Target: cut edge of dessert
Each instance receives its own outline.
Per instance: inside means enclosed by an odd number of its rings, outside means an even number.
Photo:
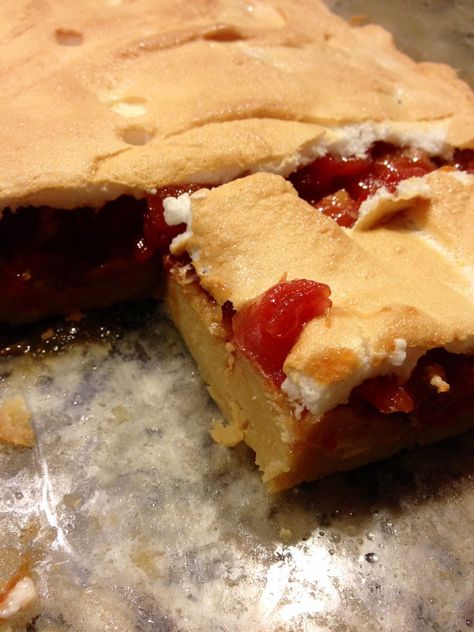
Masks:
[[[202,289],[197,281],[190,276],[189,268],[170,263],[166,299],[171,316],[195,359],[210,393],[223,413],[227,423],[215,422],[211,433],[215,441],[225,446],[232,447],[243,441],[255,452],[257,463],[268,489],[273,492],[284,490],[304,481],[309,481],[334,471],[352,468],[378,458],[384,458],[404,447],[413,447],[415,438],[405,423],[398,419],[385,420],[375,413],[357,414],[348,408],[335,416],[328,413],[320,423],[315,423],[314,417],[306,415],[298,418],[290,401],[280,389],[260,371],[258,367],[242,354],[236,353],[233,343],[227,339],[220,308]]]
[[[402,381],[387,379],[377,385],[377,380],[367,380],[353,390],[348,403],[335,406],[320,417],[301,409],[271,380],[227,338],[220,307],[202,289],[186,265],[170,261],[167,282],[166,301],[171,317],[196,361],[210,394],[221,410],[225,419],[214,423],[211,434],[215,441],[230,448],[244,441],[255,453],[257,463],[269,492],[278,492],[332,473],[346,470],[388,457],[403,449],[426,444],[463,432],[473,426],[473,405],[466,410],[458,409],[456,403],[440,409],[434,425],[411,419],[404,410],[413,410],[413,402]],[[444,366],[427,356],[422,358],[412,381],[424,396],[420,408],[436,406],[432,396],[449,392],[453,385],[448,382]],[[466,355],[468,360],[461,370],[465,369],[468,375],[462,389],[471,388],[474,375],[474,361]],[[448,423],[443,423],[443,414],[448,415]],[[452,362],[452,354],[448,354],[447,360]],[[408,397],[408,406],[403,406]]]
[[[241,300],[239,275],[261,274],[259,269],[231,270],[231,277],[225,277],[226,264],[213,271],[210,241],[218,237],[216,229],[203,237],[203,225],[198,228],[199,238],[192,240],[195,223],[193,208],[220,191],[216,189],[165,201],[165,218],[172,224],[187,221],[187,230],[171,243],[172,256],[167,260],[168,277],[166,299],[172,317],[199,366],[211,394],[223,412],[228,423],[213,426],[213,439],[227,446],[243,441],[255,451],[257,464],[270,491],[280,491],[304,481],[373,461],[414,445],[428,443],[464,431],[474,424],[474,408],[471,394],[474,375],[474,320],[467,315],[458,329],[443,321],[444,313],[437,322],[412,305],[382,304],[379,336],[386,331],[396,331],[388,347],[370,350],[368,367],[353,362],[353,349],[342,347],[319,357],[319,366],[310,355],[300,369],[293,350],[312,343],[311,336],[304,337],[306,325],[323,321],[317,332],[324,337],[328,327],[344,338],[345,332],[339,332],[339,322],[344,322],[337,296],[325,285],[327,270],[321,273],[321,283],[286,275],[260,294]],[[432,178],[418,175],[368,198],[364,215],[350,228],[337,228],[342,234],[353,234],[360,244],[374,247],[373,233],[420,234],[419,221],[426,222],[426,204],[434,207],[431,232],[436,235],[436,222],[447,218],[437,216],[440,191],[467,187],[474,188],[473,176],[445,165],[439,166]],[[473,310],[469,267],[456,252],[451,252],[449,266],[444,245],[428,235],[416,238],[415,255],[430,253],[428,276],[451,266],[446,279],[438,275],[441,293],[451,284],[459,300],[458,307]],[[234,204],[245,197],[245,185],[235,182],[220,188],[240,187],[240,194],[228,193]],[[236,251],[233,239],[223,238],[231,258]],[[271,187],[278,189],[278,183],[273,181],[261,195],[262,207]],[[433,340],[416,330],[427,326],[433,332]],[[260,176],[248,176],[258,191]],[[369,337],[362,343],[377,345],[377,336]],[[278,225],[285,208],[282,204],[274,222]],[[236,285],[237,304],[232,303],[232,283]],[[316,386],[311,371],[317,376],[328,372]],[[222,195],[214,203],[227,211]],[[394,248],[403,248],[403,236],[394,243]],[[404,326],[412,334],[407,341],[403,335]],[[439,307],[435,300],[429,309]],[[337,316],[331,321],[331,308]]]
[[[0,260],[2,267],[0,287],[5,298],[0,304],[0,322],[13,323],[30,322],[51,314],[67,314],[77,310],[110,305],[117,302],[161,295],[163,284],[161,258],[180,229],[169,225],[164,221],[162,205],[164,198],[224,184],[223,177],[214,180],[175,184],[150,189],[137,196],[123,195],[98,208],[86,207],[67,209],[44,206],[22,206],[3,209],[0,221]],[[473,171],[474,150],[453,148],[446,144],[444,123],[427,123],[424,136],[412,125],[366,123],[327,130],[318,140],[303,148],[299,153],[281,160],[278,166],[265,164],[244,170],[243,175],[261,172],[277,173],[288,178],[305,200],[343,226],[361,225],[369,212],[371,201],[377,195],[392,194],[396,187],[402,196],[398,206],[404,203],[403,191],[399,184],[446,165]]]

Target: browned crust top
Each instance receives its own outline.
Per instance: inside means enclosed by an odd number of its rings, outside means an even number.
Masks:
[[[123,193],[138,195],[155,186],[190,181],[226,181],[239,174],[264,167],[281,172],[291,171],[292,162],[317,144],[322,135],[344,125],[375,122],[413,126],[427,122],[442,124],[447,143],[457,146],[474,146],[473,95],[449,67],[424,63],[418,65],[396,50],[388,33],[377,26],[351,27],[316,0],[250,0],[244,3],[227,0],[176,1],[160,0],[74,0],[31,2],[24,0],[4,0],[0,5],[1,98],[2,144],[0,155],[0,207],[32,204],[71,208],[85,204],[98,205]]]

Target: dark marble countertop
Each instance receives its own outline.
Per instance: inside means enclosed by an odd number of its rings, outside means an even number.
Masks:
[[[405,631],[462,631],[474,626],[474,433],[398,455],[388,460],[275,495],[266,494],[248,449],[229,450],[213,443],[207,430],[220,413],[209,399],[190,356],[160,305],[146,303],[127,308],[116,308],[80,323],[66,323],[54,328],[57,334],[37,345],[40,330],[23,335],[19,350],[31,348],[29,353],[0,357],[0,395],[22,392],[32,410],[38,445],[32,450],[0,450],[0,577],[27,552],[40,595],[34,623],[17,625],[29,632],[236,632],[241,630],[294,632]],[[474,40],[474,5],[471,0],[461,2],[330,1],[330,5],[345,15],[363,14],[393,27],[400,45],[416,56],[452,61],[469,80]],[[11,628],[0,622],[0,632]]]

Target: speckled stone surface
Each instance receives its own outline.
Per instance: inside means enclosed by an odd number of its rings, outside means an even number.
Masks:
[[[160,307],[149,303],[100,315],[99,321],[61,325],[59,333],[37,347],[35,330],[14,339],[29,353],[0,357],[0,396],[22,392],[32,409],[38,442],[34,450],[0,449],[0,582],[26,554],[41,597],[39,604],[13,627],[30,632],[224,632],[411,631],[467,631],[474,626],[474,433],[400,455],[386,461],[273,496],[265,492],[248,449],[228,450],[214,444],[207,433],[212,420],[221,416],[208,397],[191,358]],[[472,51],[473,3],[419,2],[413,19],[413,2],[378,2],[331,2],[342,13],[371,15],[396,29],[399,43],[423,58],[448,55],[469,74]],[[77,342],[61,346],[70,337]]]

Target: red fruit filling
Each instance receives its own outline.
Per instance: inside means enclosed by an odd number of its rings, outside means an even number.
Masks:
[[[469,356],[450,353],[443,349],[432,349],[420,359],[406,383],[401,383],[396,376],[382,376],[368,380],[353,390],[351,401],[354,404],[362,400],[369,403],[382,413],[408,413],[416,425],[439,425],[474,414],[474,356]]]
[[[269,379],[279,386],[284,380],[283,366],[285,359],[296,342],[304,327],[312,319],[323,315],[331,308],[330,290],[327,285],[308,280],[295,280],[277,284],[235,314],[232,322],[234,342],[237,348],[248,358],[256,363]]]
[[[223,305],[223,322],[237,349],[246,357],[259,367],[263,374],[279,388],[284,380],[283,365],[287,356],[297,341],[305,325],[312,319],[325,315],[331,306],[330,290],[327,285],[307,280],[296,280],[277,284],[238,312],[234,311],[230,302]],[[386,375],[367,380],[353,390],[350,403],[354,406],[369,405],[384,414],[401,413],[408,414],[415,425],[437,425],[474,414],[474,356],[453,354],[441,349],[433,349],[420,359],[407,382],[402,383],[396,375]]]
[[[414,407],[413,399],[406,385],[399,382],[396,376],[391,375],[389,376],[381,376],[367,380],[362,384],[354,389],[353,395],[362,399],[373,405],[380,412],[386,414],[397,412],[401,412],[408,413],[413,411]]]
[[[474,175],[474,149],[462,150],[457,149],[454,153],[453,164],[455,168],[466,171]]]
[[[165,197],[198,190],[202,185],[188,185],[181,187],[167,187],[145,199],[138,200],[124,196],[97,210],[86,207],[70,210],[48,208],[21,208],[14,212],[5,209],[0,222],[0,296],[8,298],[0,308],[0,320],[20,320],[39,317],[52,311],[61,311],[77,307],[106,304],[124,297],[137,298],[151,295],[156,288],[161,268],[159,256],[166,251],[173,237],[183,230],[183,226],[168,226],[164,220],[162,203]],[[121,292],[120,284],[129,286]]]
[[[367,380],[352,391],[351,404],[359,406],[362,401],[374,407],[382,414],[402,413],[409,414],[415,425],[437,425],[474,414],[474,357],[450,353],[442,349],[433,349],[420,359],[407,382],[402,383],[396,375],[386,375]],[[327,285],[305,280],[297,280],[276,285],[237,313],[232,312],[230,304],[226,304],[226,323],[232,322],[233,340],[238,350],[258,366],[261,370],[275,385],[280,386],[284,379],[283,366],[285,360],[308,321],[326,313],[331,306],[330,290]]]
[[[363,201],[383,187],[394,193],[400,181],[416,176],[422,176],[444,165],[450,164],[455,168],[474,173],[474,150],[456,150],[452,162],[430,157],[427,152],[418,149],[400,148],[384,143],[375,143],[370,149],[365,158],[349,158],[327,155],[302,168],[290,176],[290,180],[302,198],[344,227],[351,227],[357,219],[359,208]]]
[[[418,425],[441,425],[460,418],[474,415],[474,356],[468,356],[450,353],[443,349],[434,349],[421,358],[411,375],[407,383],[407,387],[412,395],[415,405],[412,416]],[[436,383],[432,376],[440,376],[449,388],[444,392],[437,392]]]
[[[153,294],[161,267],[159,260],[173,238],[183,230],[184,225],[168,227],[163,216],[163,201],[165,197],[194,191],[203,185],[186,185],[179,187],[166,187],[141,200],[125,196],[107,204],[102,209],[80,208],[69,211],[44,207],[40,209],[21,208],[14,212],[6,209],[0,221],[0,296],[8,298],[0,307],[0,320],[33,319],[52,311],[61,312],[70,308],[107,304],[123,298],[136,298]],[[361,202],[383,186],[393,191],[401,180],[417,175],[423,175],[448,162],[431,158],[423,151],[396,147],[383,143],[375,143],[365,158],[345,158],[328,155],[297,171],[290,178],[301,196],[342,226],[349,227],[355,222]],[[474,150],[456,150],[451,165],[455,168],[474,173]]]

